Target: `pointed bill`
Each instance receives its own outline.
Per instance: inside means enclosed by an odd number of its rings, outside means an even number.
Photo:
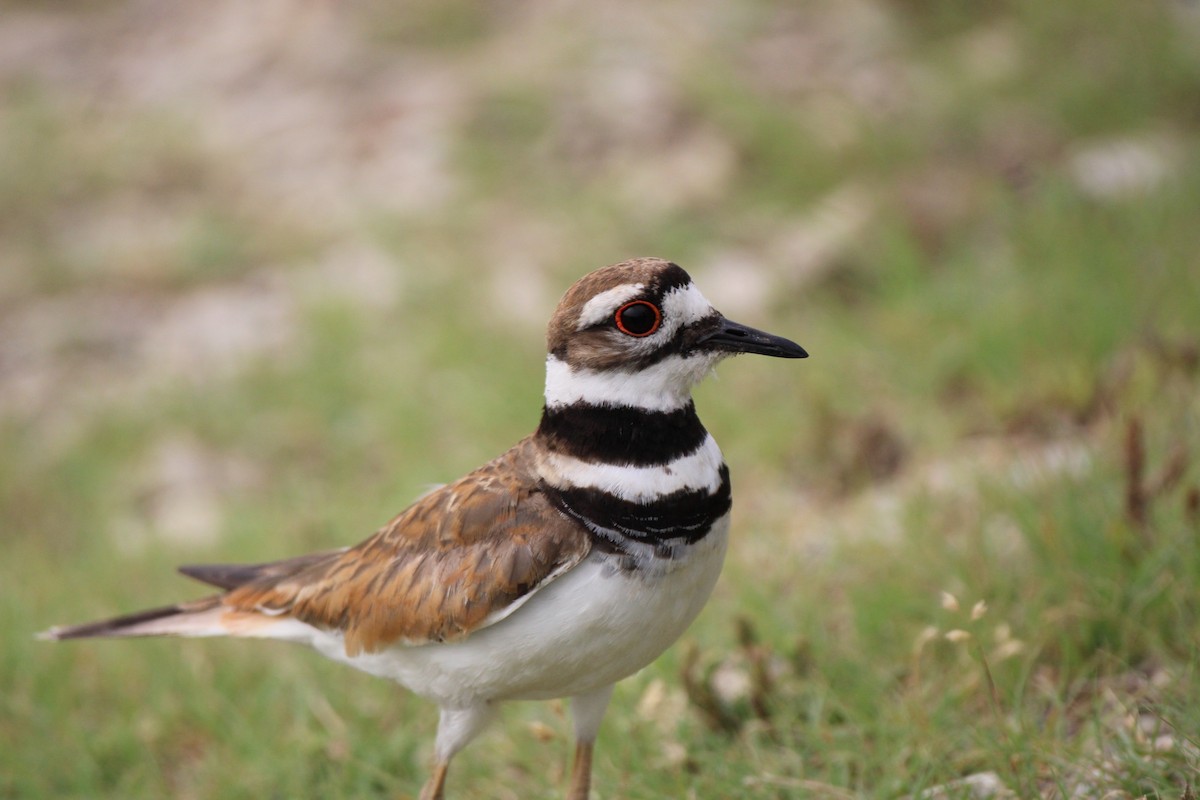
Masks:
[[[707,334],[698,342],[698,346],[709,350],[733,353],[750,353],[783,358],[808,358],[808,352],[797,343],[783,337],[774,335],[721,317],[719,326],[712,332]]]

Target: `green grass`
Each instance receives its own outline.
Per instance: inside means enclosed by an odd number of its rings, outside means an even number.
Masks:
[[[97,371],[87,340],[36,355],[77,370],[46,405],[0,416],[0,797],[358,798],[414,795],[425,776],[437,711],[400,689],[283,645],[228,641],[34,642],[36,630],[201,594],[171,570],[180,562],[268,559],[358,541],[431,484],[454,478],[528,433],[539,415],[544,317],[496,298],[492,272],[515,247],[544,281],[547,304],[585,270],[641,252],[675,258],[702,279],[715,254],[736,250],[780,280],[750,323],[791,336],[814,354],[806,363],[737,359],[697,391],[697,404],[732,464],[736,535],[717,596],[681,644],[619,687],[599,739],[595,783],[598,797],[901,797],[987,771],[1021,797],[1065,795],[1089,778],[1088,796],[1181,798],[1200,770],[1197,652],[1200,627],[1200,275],[1200,152],[1194,102],[1200,79],[1192,12],[1160,4],[919,4],[881,3],[894,33],[875,53],[893,60],[909,103],[899,112],[850,105],[852,136],[835,149],[812,139],[803,97],[781,95],[754,79],[748,44],[789,22],[776,2],[741,6],[737,24],[685,58],[670,98],[674,133],[629,155],[600,129],[586,158],[571,149],[568,93],[596,43],[583,33],[556,73],[481,68],[525,22],[502,14],[448,14],[428,2],[394,15],[379,5],[362,12],[373,55],[448,59],[476,84],[449,151],[462,194],[448,211],[365,209],[345,233],[288,216],[243,191],[253,182],[165,110],[132,114],[115,127],[37,79],[2,86],[9,111],[0,126],[0,242],[14,267],[0,279],[0,314],[62,297],[149,292],[164,302],[268,268],[302,276],[324,243],[342,234],[382,253],[403,279],[395,302],[369,310],[320,294],[298,295],[298,335],[286,355],[256,355],[232,375],[122,389],[127,370]],[[453,796],[560,797],[570,765],[569,721],[562,703],[516,704],[454,763]],[[619,167],[627,156],[649,170],[699,126],[724,139],[737,155],[724,192],[660,207],[631,201]],[[1098,141],[1147,135],[1173,141],[1168,178],[1138,194],[1098,199],[1073,179],[1071,154]],[[161,452],[173,441],[229,467],[210,486],[216,538],[190,542],[161,537]],[[801,277],[770,247],[847,182],[866,190],[870,224],[816,273]],[[113,215],[124,204],[179,209],[167,234],[139,250],[80,250],[73,221]],[[1016,60],[988,79],[969,68],[968,44],[998,32]],[[1140,428],[1146,459],[1140,478],[1129,451],[1132,427]],[[891,467],[870,442],[892,447]],[[719,693],[732,676],[746,691]]]

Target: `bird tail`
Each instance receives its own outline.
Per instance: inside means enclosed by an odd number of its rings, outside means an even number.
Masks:
[[[232,636],[308,640],[313,634],[313,628],[273,611],[235,607],[226,602],[226,596],[219,594],[189,602],[155,608],[80,625],[56,626],[37,635],[45,641],[97,637],[127,637],[170,636],[193,637]],[[182,574],[210,585],[229,591],[256,581],[277,581],[327,562],[343,553],[344,549],[258,564],[227,564],[191,565],[180,567]]]
[[[238,613],[224,606],[219,595],[195,601],[150,609],[84,624],[65,626],[56,626],[38,634],[40,640],[60,640],[81,638],[104,637],[182,636],[191,637],[230,635],[229,615]]]

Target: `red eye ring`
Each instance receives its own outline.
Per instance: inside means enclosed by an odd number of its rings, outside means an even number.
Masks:
[[[662,324],[662,311],[654,304],[644,300],[635,300],[627,303],[618,308],[614,315],[614,322],[617,328],[624,334],[638,338],[649,336],[656,332]],[[649,309],[653,316],[646,316],[643,309]],[[627,318],[629,311],[633,311],[632,318]]]

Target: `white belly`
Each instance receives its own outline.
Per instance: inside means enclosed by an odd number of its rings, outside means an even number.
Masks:
[[[326,655],[375,675],[395,680],[416,693],[448,706],[465,706],[481,700],[541,699],[579,695],[610,685],[649,664],[671,645],[697,616],[714,587],[726,553],[728,514],[699,542],[668,562],[670,569],[656,574],[617,571],[612,560],[594,552],[575,568],[537,592],[512,615],[458,642],[415,646],[397,646],[384,651],[347,658],[340,638],[320,634],[312,643]]]

